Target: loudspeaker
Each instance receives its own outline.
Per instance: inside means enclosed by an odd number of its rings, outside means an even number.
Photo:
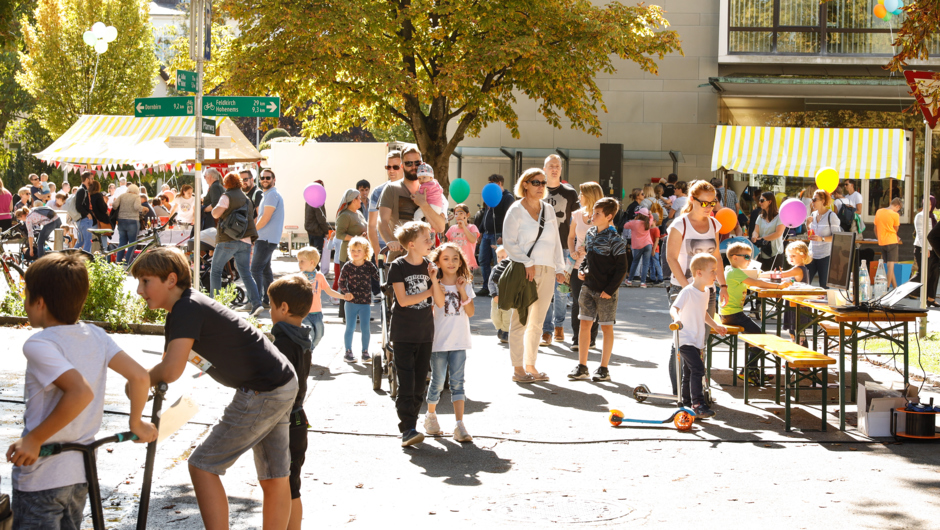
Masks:
[[[598,181],[603,189],[606,195],[622,201],[623,179],[623,144],[606,144],[602,143],[600,146],[599,177]]]

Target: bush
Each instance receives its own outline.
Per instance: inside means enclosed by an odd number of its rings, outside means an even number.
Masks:
[[[280,128],[276,128],[268,131],[262,138],[262,143],[266,143],[275,138],[288,137],[291,135],[284,129]]]
[[[268,142],[262,142],[257,148],[259,152],[264,150],[271,149],[271,144]]]

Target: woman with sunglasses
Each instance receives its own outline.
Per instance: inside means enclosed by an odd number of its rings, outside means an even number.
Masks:
[[[690,283],[691,274],[689,270],[689,262],[698,253],[711,253],[721,264],[722,258],[719,249],[719,233],[720,223],[711,215],[718,203],[715,188],[705,180],[693,181],[689,189],[689,201],[669,227],[666,245],[666,258],[672,274],[668,290],[671,305],[681,290]],[[728,292],[723,269],[719,267],[717,273],[720,290],[720,299],[723,306],[728,300]],[[673,346],[669,363],[670,377],[675,395],[677,390],[675,386],[675,350]],[[709,314],[714,315],[717,311],[715,291],[710,289],[708,306]]]
[[[813,193],[812,200],[813,210],[806,222],[808,230],[809,249],[813,259],[807,266],[809,276],[805,283],[811,283],[814,277],[818,274],[820,287],[827,289],[828,272],[833,234],[841,232],[840,219],[831,209],[832,198],[824,189],[818,189]]]
[[[751,238],[760,251],[757,258],[761,265],[761,270],[770,271],[776,263],[778,257],[783,253],[783,234],[786,227],[780,221],[776,199],[773,192],[767,191],[760,196],[759,203],[761,213],[756,222]]]
[[[541,169],[532,168],[525,171],[516,185],[515,193],[519,200],[513,203],[507,211],[503,226],[503,246],[512,261],[524,266],[527,281],[535,282],[538,298],[528,306],[525,325],[521,322],[518,309],[512,312],[509,335],[510,353],[514,372],[512,380],[519,383],[529,383],[549,380],[548,375],[537,370],[535,366],[542,329],[542,325],[553,297],[556,281],[564,282],[565,262],[556,215],[552,207],[542,201],[547,195],[547,177]]]

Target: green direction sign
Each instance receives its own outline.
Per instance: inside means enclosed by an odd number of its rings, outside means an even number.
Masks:
[[[280,117],[280,102],[279,97],[229,97],[203,96],[203,114],[213,116],[246,117]]]
[[[280,97],[234,97],[203,96],[203,115],[214,116],[241,117],[280,117]],[[178,97],[136,98],[134,103],[135,117],[194,116],[194,96]]]
[[[202,132],[206,134],[216,134],[216,121],[211,119],[203,118],[202,121]]]
[[[156,117],[179,116],[190,116],[195,114],[194,109],[195,106],[193,97],[155,97],[153,98],[135,98],[134,105],[135,117]]]
[[[177,91],[182,92],[195,93],[197,90],[197,74],[194,72],[183,70],[177,70],[177,82],[176,87]]]

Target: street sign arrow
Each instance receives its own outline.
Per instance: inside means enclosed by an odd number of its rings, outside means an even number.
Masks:
[[[268,111],[273,112],[277,109],[277,104],[273,102],[269,102],[267,105],[267,107]]]

